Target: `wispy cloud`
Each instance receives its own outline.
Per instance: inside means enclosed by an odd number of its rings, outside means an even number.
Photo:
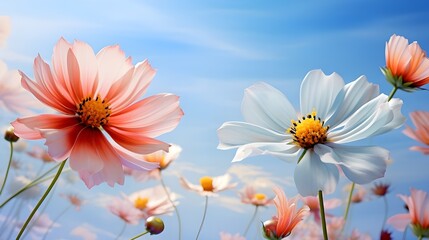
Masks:
[[[270,174],[262,169],[261,167],[252,165],[233,164],[228,170],[228,173],[232,174],[238,178],[242,182],[245,184],[251,185],[256,188],[269,188],[275,186],[275,185],[294,186],[292,178],[290,177],[283,178],[275,177]]]

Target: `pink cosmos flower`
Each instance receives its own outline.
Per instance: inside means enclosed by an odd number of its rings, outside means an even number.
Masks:
[[[122,199],[114,197],[107,206],[108,210],[112,213],[120,218],[128,224],[137,225],[141,219],[141,215],[140,211],[136,208],[134,206],[131,202],[126,199]]]
[[[205,176],[201,178],[200,179],[200,185],[196,185],[191,183],[184,178],[180,176],[180,182],[183,187],[189,190],[195,191],[202,195],[203,196],[214,196],[218,195],[215,193],[225,190],[233,188],[237,186],[237,183],[230,183],[231,178],[229,174],[225,174],[220,176],[214,177]]]
[[[70,202],[70,204],[74,206],[76,210],[80,210],[81,206],[85,203],[84,202],[78,195],[74,194],[60,194],[60,196],[66,199]]]
[[[153,138],[176,128],[183,114],[177,96],[170,94],[158,94],[139,101],[156,73],[146,60],[135,65],[131,64],[131,58],[126,58],[124,53],[117,45],[105,47],[95,55],[89,44],[80,41],[76,41],[72,44],[61,38],[54,48],[51,68],[39,55],[34,62],[35,82],[22,73],[22,86],[31,93],[44,104],[56,110],[59,114],[46,114],[18,119],[11,124],[15,127],[15,134],[25,139],[45,139],[49,154],[58,162],[68,158],[71,168],[77,171],[88,188],[106,181],[112,187],[114,183],[123,184],[124,178],[123,165],[132,168],[143,170],[151,170],[157,168],[157,164],[147,162],[141,159],[141,154],[147,154],[161,150],[168,151],[169,145]]]
[[[263,223],[264,232],[265,236],[271,239],[282,239],[290,235],[292,231],[295,227],[307,214],[309,209],[306,205],[298,210],[297,205],[298,198],[296,197],[288,200],[285,194],[282,189],[276,187],[273,189],[277,197],[274,199],[274,203],[277,209],[277,214],[274,218]]]
[[[305,204],[309,207],[310,212],[313,216],[315,221],[320,224],[320,207],[318,197],[312,196],[306,196],[308,197],[303,197],[303,200]],[[333,209],[341,205],[341,200],[339,199],[330,199],[324,201],[324,206],[325,210]],[[331,216],[333,216],[326,213],[326,217]]]
[[[174,211],[174,207],[168,199],[168,197],[165,192],[162,186],[159,186],[151,188],[146,189],[133,193],[125,198],[130,202],[135,208],[139,210],[141,214],[141,218],[145,219],[151,216],[166,214]],[[177,197],[174,193],[169,193],[171,199],[177,207],[178,204]]]
[[[0,47],[4,45],[5,41],[9,35],[10,33],[10,20],[8,16],[0,16]]]
[[[44,149],[38,146],[34,146],[31,151],[28,151],[27,154],[34,158],[42,160],[45,163],[53,162],[54,161],[47,151]]]
[[[424,154],[427,155],[429,154],[429,112],[420,111],[416,111],[409,114],[413,123],[416,127],[415,131],[407,125],[406,129],[402,132],[409,137],[426,145],[426,147],[418,146],[414,146],[409,149],[413,150],[420,151]]]
[[[429,60],[426,55],[417,42],[414,42],[408,45],[408,40],[402,36],[392,35],[386,45],[385,51],[386,63],[386,68],[382,69],[388,81],[395,87],[408,91],[414,90],[421,87],[429,82]]]
[[[233,235],[229,233],[221,232],[220,235],[220,240],[246,240],[245,237],[244,237],[237,233],[238,234]]]
[[[140,171],[128,168],[123,170],[129,175],[133,176],[136,181],[142,182],[150,179],[154,179],[159,180],[161,176],[160,172],[168,167],[172,162],[178,158],[183,148],[175,144],[170,144],[168,152],[162,150],[149,154],[142,156],[145,161],[159,164],[159,168],[148,171]]]
[[[255,206],[266,206],[274,203],[274,198],[267,198],[265,194],[261,193],[257,193],[253,187],[251,186],[246,186],[246,187],[243,192],[241,192],[239,193],[241,197],[241,201],[246,204],[251,204]]]
[[[37,109],[42,106],[35,101],[33,96],[23,89],[20,83],[21,76],[17,70],[8,70],[7,66],[4,62],[0,60],[0,108],[12,113],[17,114],[31,114],[34,112],[30,109]]]
[[[429,197],[427,193],[421,190],[411,189],[411,196],[397,195],[404,201],[408,208],[410,212],[403,214],[398,214],[391,217],[386,221],[399,231],[404,231],[406,227],[410,224],[416,236],[429,237]]]

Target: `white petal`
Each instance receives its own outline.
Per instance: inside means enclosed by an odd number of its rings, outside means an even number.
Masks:
[[[307,196],[316,196],[321,189],[324,194],[329,194],[335,191],[336,185],[338,181],[339,175],[338,169],[335,165],[322,162],[317,154],[314,153],[313,150],[308,150],[297,166],[295,170],[294,177],[295,183],[299,193],[304,197]]]
[[[292,119],[296,119],[296,112],[294,108],[287,98],[277,89],[265,83],[261,82],[251,86],[245,90],[241,108],[243,116],[246,122],[252,123],[278,132],[283,132],[290,127],[291,121]]]
[[[291,138],[290,136],[282,133],[278,133],[265,128],[250,123],[242,122],[225,122],[217,131],[220,142],[218,148],[223,150],[227,149],[236,148],[243,145],[251,143],[260,142],[274,143],[283,142]]]
[[[334,102],[334,106],[337,106],[328,118],[324,122],[332,128],[336,126],[337,124],[342,122],[366,103],[379,95],[379,86],[368,82],[365,76],[360,76],[358,79],[352,82],[345,85],[338,95]]]
[[[296,162],[300,153],[302,149],[297,146],[293,144],[283,143],[254,143],[248,144],[242,146],[237,149],[236,153],[232,162],[237,162],[242,160],[246,158],[258,155],[271,155],[288,162]]]
[[[392,107],[398,108],[398,106],[387,102],[387,95],[381,94],[360,108],[342,123],[329,131],[328,136],[328,141],[339,143],[346,143],[362,139],[382,133],[392,129],[392,127],[396,127],[402,120],[402,116],[397,110],[393,111]]]
[[[402,100],[397,98],[392,98],[388,103],[389,107],[393,113],[393,117],[392,121],[391,121],[375,132],[373,135],[379,135],[394,129],[401,127],[406,120],[406,117],[402,115],[401,110],[401,109],[403,102]]]
[[[313,70],[307,74],[302,82],[301,87],[300,100],[301,110],[301,114],[305,115],[310,113],[314,110],[317,111],[317,116],[325,120],[338,94],[344,86],[344,82],[342,78],[337,73],[333,73],[327,77],[321,70]]]
[[[365,184],[384,176],[387,167],[386,162],[389,158],[389,152],[383,148],[377,147],[344,146],[339,144],[329,144],[327,145],[319,144],[314,147],[315,153],[319,155],[322,161],[326,163],[338,164],[341,168],[348,179],[357,184]]]

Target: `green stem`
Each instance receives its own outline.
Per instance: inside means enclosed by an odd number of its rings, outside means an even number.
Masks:
[[[328,240],[327,226],[326,223],[325,214],[323,198],[323,194],[321,190],[320,189],[318,193],[319,201],[320,213],[321,217],[323,233],[324,240]]]
[[[347,219],[349,212],[352,198],[354,189],[355,187],[355,183],[353,182],[351,186],[348,198],[348,200],[346,208],[344,215],[344,226]]]
[[[302,159],[306,153],[307,152],[307,148],[306,150],[305,148],[298,160],[297,164],[299,164]]]
[[[130,240],[134,240],[150,232],[146,231],[142,233],[137,235],[130,239]]]
[[[124,220],[124,224],[119,233],[115,239],[116,240],[120,238],[120,237],[124,232],[126,228],[127,224]]]
[[[257,211],[259,206],[257,205],[256,204],[255,209],[253,215],[246,228],[243,235],[244,237],[246,236],[248,231],[250,228],[250,227],[254,220],[257,214]]]
[[[178,220],[179,236],[179,240],[181,239],[181,219],[179,213],[179,212],[176,206],[172,200],[170,195],[164,182],[160,171],[160,181],[168,198],[168,199],[172,205],[176,213],[177,218]]]
[[[205,205],[203,217],[196,237],[196,240],[198,240],[199,236],[203,226],[205,219],[207,210],[208,200],[208,196],[205,196]]]
[[[9,172],[12,160],[13,152],[13,143],[14,142],[10,141],[10,155],[8,164],[5,175],[4,180],[1,187],[0,191],[0,195],[1,195],[5,186],[5,185]]]
[[[395,86],[392,90],[388,97],[387,103],[388,102],[391,100],[398,89],[399,88]]]
[[[11,196],[4,201],[4,202],[0,204],[0,208],[1,208],[11,200],[17,196],[21,193],[34,186],[51,178],[52,177],[50,177],[43,179],[42,178],[44,177],[60,165],[62,163],[59,163],[37,178],[23,187]]]
[[[59,219],[74,205],[70,205],[64,209],[57,217],[53,220],[52,221],[45,233],[42,239],[42,240],[46,239],[47,236],[50,230],[56,222],[58,222]]]
[[[40,206],[51,190],[57,181],[67,160],[64,160],[60,165],[59,169],[58,169],[57,173],[49,186],[42,197],[36,205],[25,222],[20,231],[16,239],[19,240],[25,229],[37,211]]]
[[[421,234],[419,237],[418,235],[418,240],[422,240],[423,238]]]
[[[382,230],[383,231],[385,226],[386,220],[387,222],[388,208],[388,204],[386,196],[383,196],[384,201],[385,205],[384,211],[385,209],[383,222],[382,227],[381,231]]]

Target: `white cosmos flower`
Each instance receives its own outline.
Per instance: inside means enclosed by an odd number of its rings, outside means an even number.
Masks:
[[[250,156],[268,154],[290,162],[296,162],[302,156],[295,170],[294,177],[296,186],[300,194],[304,196],[315,196],[320,189],[327,194],[332,193],[335,189],[339,176],[340,167],[347,178],[358,184],[364,184],[384,176],[386,168],[386,162],[389,158],[389,152],[383,148],[371,146],[362,147],[343,145],[348,143],[384,133],[401,126],[406,119],[401,113],[402,100],[394,98],[389,101],[387,96],[379,93],[379,86],[369,83],[364,75],[349,84],[345,84],[342,78],[336,73],[327,76],[320,70],[313,70],[307,74],[301,84],[300,103],[300,112],[297,112],[289,101],[280,91],[265,83],[258,83],[245,90],[242,106],[242,113],[246,122],[226,122],[217,130],[220,141],[218,148],[223,150],[238,148],[233,162],[242,160]]]

